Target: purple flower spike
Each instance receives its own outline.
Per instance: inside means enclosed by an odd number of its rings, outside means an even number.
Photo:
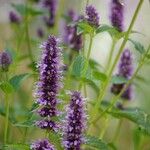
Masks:
[[[131,52],[127,49],[125,50],[124,51],[122,54],[119,67],[119,75],[120,75],[128,79],[129,78],[131,77],[133,68],[132,67],[132,59]]]
[[[84,108],[84,100],[80,94],[79,92],[75,91],[73,93],[72,91],[70,105],[68,106],[66,119],[66,123],[64,127],[64,134],[63,143],[65,150],[80,150],[81,148],[81,143],[82,145],[84,141],[83,138],[83,133],[85,129],[85,122],[86,118]]]
[[[44,0],[43,4],[46,9],[48,10],[49,14],[49,16],[48,17],[44,17],[44,19],[46,23],[47,26],[49,27],[53,27],[55,23],[56,14],[57,2],[58,4],[57,0]]]
[[[111,24],[119,30],[120,32],[123,31],[123,26],[124,12],[124,8],[123,4],[118,1],[120,0],[112,0],[111,9],[111,15],[110,20],[111,18]]]
[[[50,144],[48,140],[46,139],[42,140],[38,140],[31,144],[30,149],[33,150],[55,150],[54,146]]]
[[[120,63],[119,66],[119,71],[118,75],[123,77],[127,79],[130,79],[132,75],[132,69],[133,71],[132,64],[132,60],[131,53],[127,48],[123,53],[121,57]],[[120,93],[123,88],[124,88],[125,84],[113,84],[113,86],[111,88],[111,92],[116,95]],[[129,100],[133,99],[132,98],[132,87],[133,86],[129,85],[128,89],[123,93],[121,97],[124,99]]]
[[[59,90],[61,86],[62,71],[61,73],[62,66],[61,63],[61,50],[59,47],[58,40],[57,38],[53,36],[49,36],[47,41],[42,45],[43,51],[43,52],[40,64],[39,65],[40,76],[39,81],[37,84],[37,90],[35,94],[37,98],[37,103],[42,106],[38,111],[37,111],[40,116],[44,118],[42,121],[37,121],[36,125],[43,129],[46,129],[56,131],[57,125],[58,124],[53,121],[52,122],[52,118],[58,116],[58,112],[56,107],[58,103],[57,95]],[[45,121],[45,116],[47,118]]]
[[[64,37],[65,41],[64,39],[65,42],[71,49],[79,51],[83,46],[83,39],[81,34],[79,35],[77,35],[77,27],[76,25],[68,26],[66,23],[65,39]],[[71,23],[79,20],[80,18],[80,16],[77,16],[73,10],[69,10],[68,14],[67,14],[69,21],[68,23]]]
[[[9,18],[11,23],[19,24],[21,20],[19,16],[17,16],[17,14],[11,11],[9,14]]]
[[[2,70],[3,71],[7,72],[11,63],[12,63],[12,59],[10,54],[7,52],[1,52],[0,55],[0,66]]]
[[[90,5],[86,7],[86,19],[89,24],[94,27],[98,27],[99,25],[99,15],[97,11],[94,6]]]

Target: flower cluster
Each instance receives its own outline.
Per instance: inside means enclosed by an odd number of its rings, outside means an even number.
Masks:
[[[75,91],[71,93],[71,99],[69,107],[68,105],[66,120],[64,128],[64,133],[63,144],[66,150],[79,150],[81,149],[81,145],[83,142],[83,134],[85,127],[85,122],[86,118],[84,108],[84,100],[79,92]]]
[[[80,18],[80,16],[77,16],[73,10],[69,10],[67,15],[68,19],[69,20],[65,26],[66,31],[65,32],[65,39],[64,37],[65,41],[64,39],[65,42],[71,49],[79,51],[83,46],[83,41],[82,34],[78,35],[77,34],[77,27],[74,23],[74,25],[67,25],[73,22],[78,21]]]
[[[19,16],[17,16],[17,14],[12,11],[9,13],[9,19],[11,23],[19,24],[21,20]]]
[[[47,26],[49,27],[53,27],[55,24],[56,14],[56,10],[58,1],[56,0],[44,0],[43,3],[44,7],[48,10],[49,14],[49,15],[47,18],[45,15],[44,19],[46,23]]]
[[[12,60],[11,55],[7,52],[1,52],[0,55],[0,67],[2,70],[3,71],[7,72],[11,63],[12,63]]]
[[[124,12],[124,8],[123,4],[118,1],[120,0],[112,0],[111,9],[111,16],[110,17],[112,25],[118,29],[118,31],[123,31],[123,26]]]
[[[57,116],[58,114],[57,108],[56,107],[58,103],[57,96],[59,88],[60,90],[61,83],[61,81],[60,83],[62,77],[61,74],[61,58],[60,60],[61,51],[58,44],[58,39],[57,39],[53,36],[49,36],[47,42],[46,42],[42,45],[43,51],[43,53],[41,61],[39,65],[40,73],[40,78],[38,83],[37,84],[37,89],[36,93],[37,99],[37,103],[41,106],[38,112],[39,115],[44,118],[43,120],[39,121],[36,122],[36,125],[43,129],[54,130],[52,131],[57,131],[58,126],[57,123],[52,120],[52,118]]]
[[[87,21],[90,25],[94,27],[98,27],[99,25],[99,15],[97,11],[94,6],[90,5],[86,7],[86,17],[85,17]]]
[[[127,49],[125,50],[124,50],[123,54],[122,54],[119,66],[118,76],[121,76],[127,79],[130,79],[131,77],[133,68],[132,67],[132,61],[131,52]],[[113,86],[111,88],[111,92],[116,95],[120,93],[123,88],[124,88],[125,84],[113,84]],[[132,89],[131,85],[130,85],[127,90],[123,93],[121,97],[124,99],[130,100],[132,97]]]
[[[42,140],[35,141],[35,142],[31,144],[30,149],[33,150],[55,150],[54,146],[50,144],[48,140],[46,139]]]

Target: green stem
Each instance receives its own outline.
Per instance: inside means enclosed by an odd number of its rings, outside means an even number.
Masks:
[[[87,55],[87,59],[88,65],[86,66],[89,66],[89,61],[92,48],[93,40],[93,35],[94,34],[90,35],[90,40],[89,47]],[[78,90],[81,90],[83,85],[83,84],[82,80],[79,84]]]
[[[104,136],[107,129],[109,120],[108,116],[106,116],[107,118],[105,120],[104,127],[101,133],[99,138],[102,139],[103,139]]]
[[[98,112],[99,105],[100,105],[105,95],[105,93],[107,89],[109,83],[111,79],[113,71],[121,55],[122,51],[123,51],[126,44],[128,40],[129,34],[130,34],[132,29],[137,17],[141,7],[144,1],[145,0],[140,0],[140,1],[136,9],[133,17],[129,27],[122,43],[118,53],[112,66],[108,74],[108,77],[104,84],[103,83],[102,90],[98,93],[100,93],[98,97],[98,99],[93,110],[91,116],[94,118],[92,119],[91,119],[93,123],[96,121],[97,116],[96,116]]]
[[[28,19],[29,21],[28,16],[28,11],[26,8],[26,12],[25,21],[25,25],[26,39],[28,51],[29,56],[32,63],[34,62],[33,56],[32,53],[30,41],[29,30]],[[27,9],[28,4],[26,4],[26,7]]]
[[[116,142],[120,132],[121,127],[123,120],[121,120],[123,119],[119,120],[115,133],[113,138],[112,143]]]
[[[116,40],[114,39],[113,38],[112,43],[111,50],[109,54],[108,62],[106,67],[106,71],[110,69],[109,68],[111,64],[112,60],[115,47],[116,43]]]
[[[9,116],[9,103],[8,96],[6,93],[5,97],[6,105],[6,116],[5,125],[4,138],[4,145],[6,145],[8,137],[8,130]]]
[[[87,97],[87,90],[85,82],[84,85],[84,96]]]
[[[6,108],[6,117],[5,124],[4,137],[4,145],[6,145],[8,138],[8,133],[9,119],[9,96],[6,92],[5,97],[6,106],[5,104]],[[8,76],[6,72],[6,81],[8,81]]]
[[[88,51],[87,56],[87,60],[89,64],[89,58],[91,53],[93,41],[93,35],[90,35],[90,42]]]

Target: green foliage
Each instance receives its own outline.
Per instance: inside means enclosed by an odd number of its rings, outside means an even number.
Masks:
[[[145,53],[145,49],[143,45],[139,42],[135,41],[131,39],[128,40],[133,44],[135,48],[140,54],[144,54]]]
[[[148,135],[150,135],[150,115],[145,113],[144,111],[138,108],[130,108],[122,110],[116,109],[114,109],[110,111],[108,111],[109,114],[115,117],[120,119],[121,118],[125,118],[137,124],[142,133],[144,133]]]
[[[76,57],[71,67],[71,74],[74,78],[78,80],[86,83],[92,86],[95,90],[97,93],[99,90],[99,82],[103,82],[105,81],[107,77],[103,72],[99,71],[97,71],[98,67],[96,62],[92,62],[92,67],[90,64],[89,66],[87,60],[84,56],[80,55]]]
[[[31,16],[33,16],[42,15],[44,12],[40,10],[38,10],[30,6],[30,7],[23,4],[12,4],[12,8],[13,6],[19,14],[20,13],[21,16],[26,16],[27,14]]]
[[[114,27],[106,25],[102,25],[96,30],[96,34],[103,33],[104,32],[108,32],[112,38],[118,40],[125,36],[125,33],[127,32],[120,32]]]
[[[103,73],[98,71],[93,71],[93,77],[98,80],[103,81],[105,81],[107,78],[106,74]]]
[[[76,57],[73,63],[71,71],[72,70],[71,72],[72,74],[73,75],[79,78],[82,77],[80,78],[84,77],[88,67],[88,63],[85,57],[84,57],[80,55]]]
[[[5,146],[5,150],[30,150],[30,149],[29,145],[25,144],[8,144]]]
[[[94,28],[90,26],[87,22],[80,22],[76,25],[78,25],[78,30],[77,28],[78,34],[81,33],[79,34],[83,33],[88,34],[93,34],[94,32]]]
[[[112,81],[113,84],[122,84],[127,82],[128,80],[125,78],[121,76],[116,76],[118,75],[114,76],[113,76],[111,81]]]
[[[26,73],[24,74],[17,75],[11,78],[10,81],[9,81],[15,91],[18,90],[21,85],[22,82],[30,76],[30,74]]]
[[[134,147],[136,150],[139,150],[141,139],[141,135],[139,130],[137,129],[136,129],[133,131],[133,135]]]
[[[5,81],[4,81],[0,83],[0,87],[3,92],[6,93],[12,93],[13,91],[13,87],[9,82]]]
[[[98,150],[110,150],[109,146],[103,141],[95,137],[90,136],[86,136],[86,141],[85,145],[87,145],[91,147],[96,148]]]
[[[58,150],[62,150],[65,148],[62,148],[62,146],[61,135],[57,133],[54,133],[50,132],[49,134],[49,138],[52,144],[56,145],[56,149]]]

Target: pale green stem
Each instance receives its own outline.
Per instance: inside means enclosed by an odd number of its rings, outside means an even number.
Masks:
[[[105,120],[104,127],[101,133],[99,138],[102,139],[103,139],[104,136],[107,129],[109,120],[108,116],[106,116],[107,118]]]
[[[87,55],[87,60],[89,66],[89,61],[92,48],[93,40],[93,35],[90,34],[90,41],[88,50]],[[79,84],[78,90],[81,90],[83,85],[83,84],[82,80]]]
[[[5,106],[6,110],[6,115],[5,124],[4,137],[4,147],[7,143],[8,137],[8,133],[9,119],[9,96],[6,92],[5,94],[5,98],[6,106],[5,104],[6,108]],[[6,72],[6,81],[8,81],[8,76]]]
[[[87,90],[85,82],[84,85],[84,96],[87,97]]]
[[[116,142],[120,132],[121,127],[123,120],[121,120],[123,119],[119,120],[115,133],[113,138],[112,143],[115,143]]]
[[[111,65],[112,60],[115,47],[116,42],[117,41],[113,39],[112,42],[111,50],[109,54],[108,62],[106,68],[106,72],[108,72]]]
[[[90,35],[90,42],[88,51],[87,56],[87,60],[89,64],[89,58],[91,53],[93,41],[93,35]]]
[[[29,56],[32,63],[34,62],[33,56],[32,53],[30,41],[29,30],[29,24],[28,26],[29,21],[28,14],[28,10],[26,9],[25,23],[25,29],[26,35],[26,39],[28,51]],[[26,8],[28,5],[29,4],[26,4]]]

